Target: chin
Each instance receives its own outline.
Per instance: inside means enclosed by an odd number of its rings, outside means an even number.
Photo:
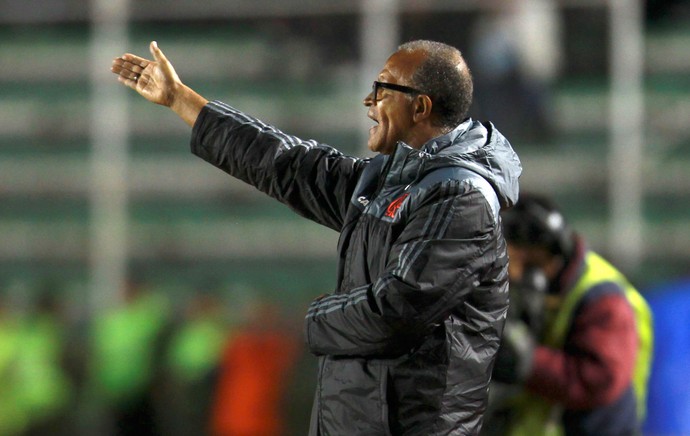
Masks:
[[[367,145],[367,148],[371,151],[375,153],[381,152],[380,151],[380,144],[370,141],[369,141]]]
[[[391,154],[395,147],[388,146],[387,144],[376,141],[372,141],[370,140],[367,145],[367,146],[371,152],[382,154]]]

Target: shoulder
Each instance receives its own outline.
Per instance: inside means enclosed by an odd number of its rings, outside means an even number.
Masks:
[[[575,315],[581,322],[597,324],[597,321],[606,323],[628,321],[634,322],[634,312],[632,307],[626,297],[623,289],[617,284],[613,282],[608,282],[597,285],[593,288],[583,297],[575,311]]]
[[[461,203],[468,203],[477,206],[487,208],[495,220],[497,220],[500,207],[499,200],[494,190],[489,182],[483,177],[477,173],[466,168],[455,166],[449,166],[436,169],[429,172],[415,185],[414,189],[419,196],[423,197],[431,195],[435,193],[444,196],[452,196],[457,197],[457,201]]]

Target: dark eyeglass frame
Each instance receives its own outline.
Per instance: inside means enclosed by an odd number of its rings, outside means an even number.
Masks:
[[[375,104],[378,101],[377,96],[378,88],[387,89],[404,93],[406,94],[415,95],[423,94],[423,92],[414,88],[402,85],[378,81],[374,81],[372,87],[372,99]]]

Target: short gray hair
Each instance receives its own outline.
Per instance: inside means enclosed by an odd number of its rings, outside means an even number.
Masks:
[[[398,51],[413,52],[421,51],[426,54],[426,58],[417,69],[412,78],[412,86],[430,96],[433,103],[432,114],[436,114],[436,122],[442,127],[453,128],[460,124],[467,116],[473,98],[473,82],[471,73],[460,51],[456,48],[440,42],[425,40],[415,40],[403,44],[398,47]]]

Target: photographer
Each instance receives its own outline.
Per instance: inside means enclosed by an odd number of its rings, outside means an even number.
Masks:
[[[491,418],[487,418],[484,434],[512,434],[621,435],[638,434],[645,414],[645,401],[652,348],[652,329],[651,314],[646,302],[621,273],[600,256],[587,248],[585,241],[569,227],[560,211],[547,198],[523,193],[517,205],[501,214],[510,257],[511,309],[493,374]]]

